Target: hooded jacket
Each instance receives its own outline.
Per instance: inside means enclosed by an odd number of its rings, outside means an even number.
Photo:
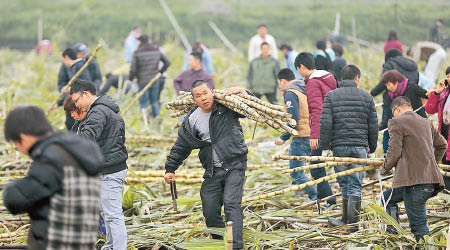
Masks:
[[[167,158],[165,166],[166,173],[174,173],[183,162],[190,154],[193,149],[201,149],[198,155],[205,172],[204,177],[211,178],[213,174],[213,164],[212,149],[213,147],[220,161],[228,170],[235,169],[241,169],[245,170],[247,158],[248,149],[245,143],[244,138],[243,131],[239,121],[243,116],[233,111],[218,103],[214,103],[209,123],[209,128],[211,141],[202,141],[194,136],[189,122],[189,118],[196,108],[190,111],[184,119],[181,126],[178,131],[178,137]]]
[[[408,83],[413,84],[418,84],[419,80],[419,73],[417,64],[412,60],[402,56],[395,56],[397,57],[392,57],[387,60],[383,66],[383,73],[387,71],[395,69],[397,70],[408,79]],[[372,96],[376,96],[386,90],[386,86],[381,82],[370,92]]]
[[[377,146],[378,134],[378,124],[377,115],[374,102],[372,96],[368,93],[358,88],[353,80],[343,80],[340,86],[335,90],[328,92],[324,100],[320,123],[320,149],[325,150],[332,149],[337,146],[357,146],[368,147],[370,153],[375,152]]]
[[[96,143],[73,134],[67,133],[58,133],[42,138],[30,149],[29,153],[33,161],[25,178],[8,183],[3,190],[3,201],[8,210],[13,214],[28,213],[31,220],[31,228],[29,232],[30,236],[35,240],[34,246],[28,246],[32,249],[46,249],[48,237],[49,223],[49,216],[53,213],[56,208],[50,204],[55,196],[65,194],[60,194],[66,185],[62,181],[67,178],[65,169],[76,166],[77,171],[82,171],[88,176],[93,177],[97,177],[101,170],[104,160],[102,153]],[[83,216],[89,216],[89,212],[83,209],[83,212],[77,211],[72,211],[71,215],[76,216],[73,218],[83,218]],[[100,198],[100,194],[90,189],[92,186],[85,186],[84,189],[93,192],[88,194],[90,198],[95,200]],[[85,194],[71,193],[68,197],[81,197]],[[88,201],[81,204],[77,204],[88,210]],[[90,216],[98,216],[98,204],[96,204],[92,211],[97,209],[97,214],[90,214]],[[70,224],[65,224],[64,230],[68,230]],[[63,154],[70,154],[69,161]],[[98,176],[97,183],[100,188],[100,179]],[[72,220],[69,218],[65,218],[66,223]],[[94,236],[93,243],[95,243],[95,232],[90,236]],[[82,223],[85,225],[89,223]]]
[[[326,71],[322,70],[315,70],[309,77],[305,78],[306,88],[306,93],[308,102],[308,106],[310,117],[310,124],[311,132],[310,139],[319,139],[320,129],[320,118],[322,110],[323,105],[323,101],[325,97],[328,92],[337,88],[336,80],[332,74]]]
[[[310,134],[309,119],[309,113],[307,100],[306,93],[306,86],[303,80],[296,80],[283,91],[286,112],[292,115],[292,119],[297,122],[296,129],[298,133],[297,137],[305,137],[309,138]],[[288,140],[292,136],[288,133],[284,133],[280,138],[284,141]]]
[[[105,162],[102,173],[107,174],[115,173],[126,169],[127,167],[126,162],[128,155],[125,145],[125,124],[119,112],[120,110],[118,105],[107,95],[100,96],[92,103],[84,120],[81,121],[79,125],[79,134],[97,142],[105,158]]]

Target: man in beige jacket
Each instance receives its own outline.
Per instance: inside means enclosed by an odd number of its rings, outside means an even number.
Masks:
[[[443,178],[437,164],[442,159],[447,147],[447,143],[445,139],[432,124],[430,120],[421,117],[413,112],[410,101],[405,97],[401,96],[394,99],[391,107],[394,118],[389,121],[388,126],[390,137],[388,151],[380,173],[385,174],[395,167],[395,173],[392,188],[384,192],[384,199],[387,204],[387,211],[397,222],[399,218],[397,202],[404,201],[405,207],[410,225],[411,231],[418,242],[425,235],[429,235],[429,230],[427,226],[426,209],[426,201],[443,189],[444,185]]]

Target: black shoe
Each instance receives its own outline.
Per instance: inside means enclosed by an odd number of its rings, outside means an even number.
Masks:
[[[360,216],[361,202],[361,198],[357,196],[349,196],[348,198],[347,217],[347,224],[351,224],[358,223],[360,220]],[[351,225],[349,228],[349,232],[354,233],[352,232],[357,232],[359,229],[359,225]]]
[[[389,207],[389,205],[386,209],[386,211],[395,221],[399,222],[399,208],[397,207]],[[387,232],[391,234],[398,234],[397,230],[392,226],[390,225],[388,225],[386,229],[386,233]]]
[[[347,214],[348,201],[347,199],[343,199],[342,204],[342,218],[341,220],[334,218],[330,217],[328,220],[329,224],[332,226],[342,226],[347,224],[348,217]]]

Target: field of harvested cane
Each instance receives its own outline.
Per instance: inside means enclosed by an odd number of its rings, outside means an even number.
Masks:
[[[376,180],[367,175],[364,181],[362,212],[359,233],[348,234],[345,227],[330,228],[327,223],[327,217],[340,217],[340,209],[324,209],[295,191],[328,179],[339,202],[341,198],[335,175],[332,167],[347,162],[355,162],[355,159],[325,158],[321,165],[308,165],[302,169],[327,166],[328,178],[292,187],[289,172],[287,146],[272,147],[266,142],[273,142],[279,134],[290,129],[285,125],[292,121],[277,107],[237,95],[224,98],[217,91],[216,100],[252,119],[241,119],[247,144],[250,148],[243,201],[245,249],[444,249],[446,242],[445,236],[449,223],[450,195],[443,193],[429,200],[427,213],[431,236],[424,242],[417,243],[409,231],[405,210],[401,208],[401,224],[397,223],[387,215],[379,204],[380,192],[390,186],[390,179]],[[172,84],[173,77],[179,74],[184,57],[182,49],[169,43],[163,47],[172,61],[162,98],[161,119],[145,120],[145,114],[140,113],[137,103],[124,117],[127,128],[127,145],[129,152],[129,172],[123,194],[123,206],[126,219],[130,249],[226,249],[226,241],[212,240],[208,233],[225,234],[225,229],[206,228],[202,214],[199,192],[203,174],[197,155],[198,151],[194,151],[176,173],[178,197],[178,212],[173,209],[170,188],[163,180],[165,159],[176,137],[177,117],[193,106],[191,97],[187,94],[176,99]],[[56,79],[61,60],[60,55],[38,56],[31,52],[20,52],[0,49],[0,127],[9,109],[18,105],[35,104],[47,110],[57,96]],[[248,65],[244,54],[233,54],[220,50],[212,50],[217,72],[215,79],[218,90],[233,86],[244,86]],[[26,243],[26,232],[29,226],[28,215],[10,215],[0,203],[0,249],[22,249]],[[367,90],[377,83],[384,58],[382,51],[362,50],[360,54],[354,53],[352,47],[348,47],[345,56],[348,62],[358,65],[363,71],[362,88]],[[0,142],[0,188],[9,181],[25,176],[30,160],[16,152],[13,146],[5,142],[2,135]],[[99,50],[98,58],[104,74],[108,72],[126,73],[127,67],[123,67],[122,49],[106,48]],[[113,89],[109,94],[123,107],[127,106],[134,96],[130,93]],[[64,129],[64,113],[59,109],[50,114],[49,118],[57,130]],[[361,162],[360,171],[375,170],[383,159],[377,158]],[[385,225],[392,225],[399,231],[398,235],[386,234]],[[311,161],[307,156],[300,160]]]

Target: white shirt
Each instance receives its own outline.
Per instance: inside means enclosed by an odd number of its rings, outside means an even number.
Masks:
[[[268,34],[267,33],[264,39],[258,34],[257,34],[251,38],[249,42],[248,57],[249,62],[258,57],[261,55],[261,45],[263,42],[267,42],[270,46],[270,55],[274,58],[278,60],[278,50],[274,37]]]

